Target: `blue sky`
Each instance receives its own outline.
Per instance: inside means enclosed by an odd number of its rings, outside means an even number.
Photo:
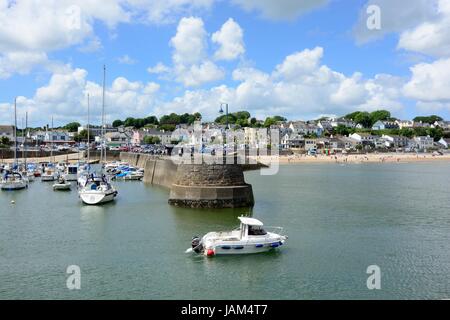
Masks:
[[[281,114],[293,119],[306,119],[325,115],[341,115],[354,110],[374,110],[384,107],[400,118],[410,118],[416,115],[437,114],[449,119],[450,97],[444,87],[450,85],[450,77],[439,71],[449,65],[450,36],[439,36],[436,40],[418,44],[416,38],[423,35],[423,24],[435,26],[434,34],[449,25],[450,11],[446,0],[427,1],[416,0],[400,11],[400,1],[332,0],[230,1],[199,0],[191,2],[183,0],[154,1],[152,5],[132,7],[126,0],[111,0],[110,8],[95,0],[88,6],[84,0],[74,1],[82,14],[83,26],[78,30],[65,30],[61,14],[71,2],[49,1],[34,13],[26,3],[34,0],[19,0],[14,4],[0,0],[4,9],[0,16],[0,25],[10,25],[0,33],[0,123],[11,122],[11,102],[18,96],[19,112],[29,111],[32,124],[42,124],[53,115],[59,124],[71,121],[83,121],[86,112],[85,97],[88,92],[92,97],[93,116],[98,122],[103,64],[107,64],[107,108],[108,120],[130,116],[139,117],[170,112],[201,112],[207,120],[214,118],[220,102],[226,100],[234,111],[246,109],[258,117]],[[364,25],[368,16],[364,9],[374,2],[381,8],[381,30],[372,32]],[[150,73],[148,68],[163,64],[166,72]],[[190,47],[191,38],[201,44],[202,50]],[[214,41],[212,35],[221,31],[221,42]],[[228,57],[218,58],[217,52],[221,49]],[[89,42],[97,45],[85,50]],[[33,38],[33,33],[39,31],[40,35]],[[48,23],[40,23],[43,16]],[[229,48],[240,48],[232,53]],[[157,17],[145,19],[148,14]],[[165,5],[163,14],[158,10]],[[173,38],[179,39],[175,46]]]

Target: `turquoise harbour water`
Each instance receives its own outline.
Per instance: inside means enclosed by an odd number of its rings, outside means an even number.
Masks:
[[[116,182],[120,194],[115,203],[99,207],[81,205],[76,192],[58,193],[52,190],[51,183],[33,182],[26,192],[0,192],[0,299],[442,299],[450,297],[450,163],[437,162],[414,164],[371,164],[342,166],[329,164],[282,166],[276,176],[261,176],[258,171],[245,173],[247,181],[253,185],[256,202],[254,210],[195,210],[175,208],[168,205],[168,190],[137,182]],[[241,214],[250,214],[271,226],[283,226],[289,237],[288,243],[278,251],[257,255],[207,258],[185,254],[193,235],[234,228]],[[81,269],[81,290],[68,290],[66,286],[66,267],[77,264]],[[368,265],[378,265],[381,269],[381,290],[367,290]]]

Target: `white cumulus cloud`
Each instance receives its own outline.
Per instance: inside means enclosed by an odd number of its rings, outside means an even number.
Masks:
[[[243,38],[244,34],[242,28],[230,17],[223,25],[219,31],[215,32],[212,36],[212,42],[219,45],[219,49],[215,52],[214,57],[218,60],[233,60],[237,58],[245,53],[245,47]]]

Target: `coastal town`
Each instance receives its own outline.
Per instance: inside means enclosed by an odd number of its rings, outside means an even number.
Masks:
[[[219,149],[224,143],[223,136],[228,131],[241,131],[244,141],[236,148],[265,149],[278,148],[279,156],[299,156],[303,155],[323,159],[337,155],[382,153],[391,154],[417,154],[441,156],[447,153],[450,145],[450,121],[446,121],[439,116],[417,117],[412,120],[393,119],[388,111],[380,110],[371,113],[365,112],[357,112],[341,117],[326,117],[315,120],[303,121],[292,121],[280,116],[269,117],[264,121],[252,118],[248,112],[242,111],[218,117],[215,121],[205,122],[199,113],[178,115],[174,113],[159,118],[152,116],[143,119],[129,118],[101,126],[89,125],[89,145],[87,139],[87,126],[74,122],[58,128],[17,128],[16,134],[13,125],[0,125],[0,146],[4,149],[13,148],[15,138],[19,149],[27,145],[27,150],[59,151],[64,152],[86,150],[88,145],[94,149],[100,149],[103,140],[107,151],[126,151],[140,153],[165,154],[170,149],[179,144],[187,146],[202,145],[199,151],[203,153]],[[200,129],[202,132],[201,141],[193,132]],[[276,141],[271,141],[274,132],[277,137]],[[183,134],[175,134],[181,130]]]

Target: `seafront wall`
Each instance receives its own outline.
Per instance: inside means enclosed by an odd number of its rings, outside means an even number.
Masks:
[[[182,207],[201,208],[219,208],[252,207],[254,204],[254,200],[252,186],[246,183],[244,177],[244,166],[236,164],[208,164],[204,163],[200,164],[176,164],[171,159],[143,154],[125,153],[121,153],[120,157],[122,161],[127,162],[131,165],[140,167],[145,169],[144,182],[165,187],[170,189],[169,204]],[[254,169],[254,166],[248,167],[247,165],[247,169]]]

